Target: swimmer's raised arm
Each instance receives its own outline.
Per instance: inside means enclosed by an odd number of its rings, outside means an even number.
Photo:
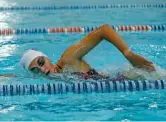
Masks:
[[[101,41],[105,39],[106,40],[114,45],[126,58],[132,65],[139,68],[143,68],[152,71],[156,70],[155,69],[152,63],[143,57],[132,52],[125,42],[123,40],[118,34],[118,33],[113,30],[108,24],[104,24],[106,25],[101,26],[95,30],[90,33],[77,43],[71,46],[66,50],[64,54],[66,54],[71,57],[67,57],[69,58],[78,59],[81,60],[84,55],[85,55],[101,42]]]

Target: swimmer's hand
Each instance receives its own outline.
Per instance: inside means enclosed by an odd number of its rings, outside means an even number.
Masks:
[[[150,72],[153,71],[155,71],[155,67],[154,67],[153,63],[144,58],[144,57],[134,53],[132,51],[128,51],[125,55],[125,56],[134,67],[141,68]]]
[[[9,73],[5,74],[0,74],[0,77],[14,77],[14,74],[12,73]]]

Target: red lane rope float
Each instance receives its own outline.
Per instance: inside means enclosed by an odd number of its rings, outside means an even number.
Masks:
[[[0,30],[0,35],[11,35],[15,33],[14,29],[4,29]]]
[[[130,25],[128,26],[119,26],[115,27],[115,30],[118,31],[149,31],[153,30],[151,26],[147,25],[141,25],[143,26],[139,25],[138,26],[136,25],[134,26]],[[163,29],[164,31],[164,28]]]
[[[94,30],[99,27],[94,26],[92,27],[88,26],[86,27],[66,27],[68,28],[63,27],[55,28],[56,27],[46,28],[29,28],[13,29],[0,29],[0,33],[1,37],[3,35],[14,35],[31,34],[54,33],[82,33],[86,32],[84,33],[90,32]],[[120,25],[118,26],[112,26],[113,29],[118,32],[142,32],[159,31],[165,31],[166,29],[166,25]]]

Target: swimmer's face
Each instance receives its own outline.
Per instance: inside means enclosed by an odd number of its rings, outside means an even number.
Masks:
[[[31,63],[29,67],[29,70],[33,73],[37,74],[42,73],[42,74],[49,75],[51,73],[56,73],[57,71],[56,72],[55,67],[47,57],[43,56],[38,56],[40,57],[36,57]]]

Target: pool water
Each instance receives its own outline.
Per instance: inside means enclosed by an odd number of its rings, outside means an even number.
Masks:
[[[102,93],[82,94],[45,95],[19,96],[0,96],[0,120],[37,120],[92,120],[113,120],[117,121],[122,120],[129,120],[133,121],[142,120],[148,121],[155,120],[166,120],[166,104],[165,100],[166,92],[165,90],[149,90],[151,91],[138,92]],[[59,27],[82,26],[99,26],[104,24],[117,25],[131,25],[162,24],[166,24],[165,19],[166,8],[116,8],[112,9],[72,10],[42,11],[0,11],[0,28],[16,28]],[[24,51],[30,48],[35,48],[47,54],[54,63],[58,60],[67,47],[83,38],[88,33],[72,33],[64,34],[43,34],[0,36],[0,65],[1,69],[0,74],[14,72],[18,77],[2,79],[0,84],[32,84],[53,83],[59,81],[63,82],[63,78],[58,80],[51,80],[41,77],[33,77],[20,67],[19,61]],[[133,51],[144,56],[162,69],[166,69],[166,42],[166,36],[165,32],[160,31],[156,32],[118,32]],[[95,49],[89,53],[84,58],[92,67],[101,72],[112,72],[112,71],[125,68],[129,63],[117,49],[106,41],[102,41]],[[156,1],[152,0],[144,1],[133,1],[129,0],[125,1],[119,0],[111,2],[107,0],[101,1],[97,0],[89,1],[79,1],[73,0],[69,2],[65,0],[57,1],[48,0],[47,2],[43,0],[28,1],[23,1],[19,0],[15,1],[9,1],[1,0],[0,6],[28,6],[60,5],[66,4],[67,5],[84,4],[88,5],[111,4],[142,4],[149,3],[153,4],[166,3],[164,0]]]

